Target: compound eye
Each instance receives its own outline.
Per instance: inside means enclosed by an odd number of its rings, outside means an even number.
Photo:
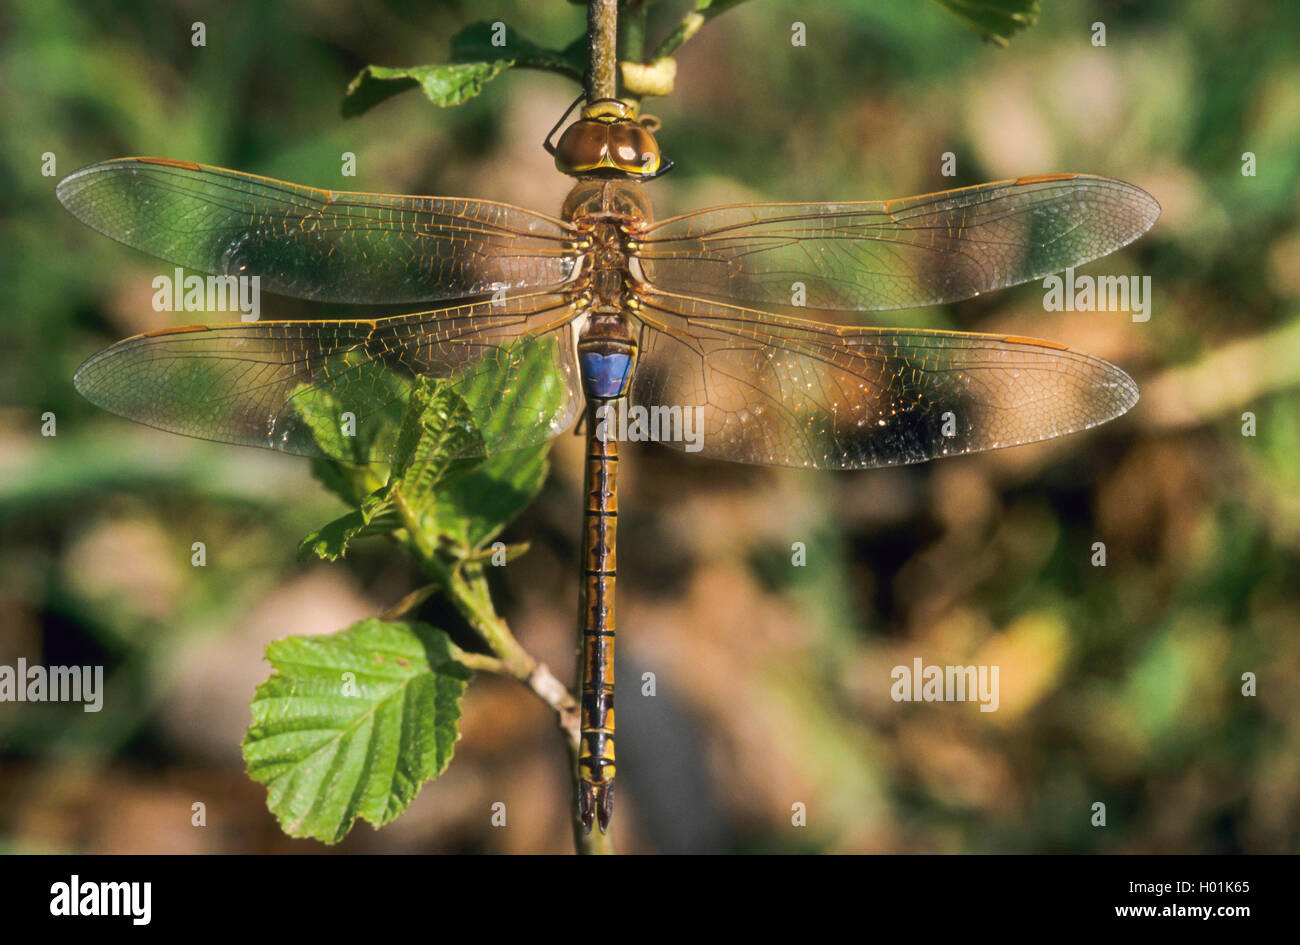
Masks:
[[[595,121],[579,120],[566,129],[557,143],[555,157],[557,166],[564,171],[579,171],[591,169],[599,165],[605,156],[608,139],[608,126]]]
[[[611,157],[619,168],[626,171],[642,174],[651,174],[658,170],[660,163],[660,153],[659,148],[652,134],[639,124],[628,121],[611,127],[609,137]]]

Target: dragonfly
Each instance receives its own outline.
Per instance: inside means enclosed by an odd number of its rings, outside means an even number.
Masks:
[[[59,182],[57,196],[76,217],[104,235],[174,264],[218,276],[257,277],[268,291],[311,300],[362,304],[444,302],[426,311],[375,318],[244,322],[149,331],[91,355],[74,376],[79,393],[108,411],[175,434],[350,462],[386,460],[393,445],[377,432],[392,427],[405,408],[400,388],[377,381],[377,374],[444,378],[463,391],[482,435],[467,449],[482,457],[538,445],[583,421],[586,448],[582,541],[579,790],[577,815],[586,831],[611,823],[615,774],[614,651],[620,425],[608,423],[611,408],[680,411],[699,419],[697,441],[663,435],[663,444],[722,461],[816,469],[861,469],[913,463],[1040,441],[1087,429],[1124,414],[1138,399],[1136,383],[1119,367],[1061,344],[1019,336],[835,324],[831,313],[908,309],[948,303],[1040,278],[1106,255],[1142,235],[1159,216],[1158,202],[1134,184],[1081,173],[1029,176],[901,199],[828,203],[749,203],[708,208],[655,221],[644,185],[672,167],[655,138],[656,125],[620,100],[589,101],[555,141],[563,117],[545,143],[558,169],[576,180],[557,217],[487,200],[322,190],[181,160],[140,156],[93,163]],[[352,409],[358,433],[342,446],[314,435],[302,404],[320,394]]]

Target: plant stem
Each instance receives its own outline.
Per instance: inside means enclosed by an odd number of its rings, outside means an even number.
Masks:
[[[577,764],[580,745],[580,716],[577,702],[563,683],[554,676],[546,665],[535,660],[516,640],[504,620],[495,613],[480,563],[464,565],[450,576],[446,593],[496,655],[463,661],[472,668],[510,675],[521,681],[554,711],[568,751],[574,793],[571,808],[576,849],[580,854],[613,853],[612,837],[599,831],[586,832],[578,816],[578,795]]]
[[[694,35],[709,20],[744,1],[745,0],[713,0],[712,4],[702,9],[693,10],[685,15],[679,23],[660,43],[654,52],[646,61],[652,61],[669,56]]]
[[[617,73],[617,0],[589,0],[588,19],[588,66],[584,81],[587,101],[615,98],[617,93],[616,83]]]
[[[588,68],[584,78],[587,101],[617,97],[618,0],[588,0]],[[578,720],[575,713],[572,730],[566,732],[570,753],[570,769],[573,791],[570,813],[576,851],[580,854],[614,854],[612,834],[597,829],[589,831],[584,827],[579,816],[580,798],[580,781],[578,771],[578,761],[580,746]],[[581,686],[581,656],[579,656],[579,667],[576,685]],[[580,638],[577,652],[582,653],[582,642]],[[572,696],[566,692],[570,700],[576,704]]]

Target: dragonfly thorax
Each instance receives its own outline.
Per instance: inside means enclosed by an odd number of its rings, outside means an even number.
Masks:
[[[650,206],[639,184],[634,182],[585,180],[578,183],[566,199],[562,214],[580,236],[581,263],[578,277],[566,286],[566,292],[584,308],[577,346],[584,391],[589,400],[613,399],[625,395],[637,351],[627,312],[635,306],[635,279],[632,269],[629,242],[644,229],[650,218]]]
[[[575,187],[564,204],[563,216],[580,236],[581,261],[578,278],[567,287],[569,294],[585,299],[595,311],[620,312],[627,308],[634,281],[629,242],[644,229],[650,214],[649,205],[640,186],[630,182],[583,181]]]
[[[631,231],[639,230],[651,221],[653,217],[651,205],[642,186],[636,182],[587,179],[577,182],[565,199],[561,213],[562,218],[573,223],[580,229],[602,220],[619,224]]]

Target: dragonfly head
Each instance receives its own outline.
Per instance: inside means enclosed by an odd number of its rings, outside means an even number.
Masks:
[[[603,99],[588,103],[583,109],[580,118],[567,128],[554,146],[548,148],[554,155],[557,168],[564,173],[576,177],[624,178],[646,180],[659,176],[672,167],[672,162],[664,160],[653,132],[656,122],[637,118],[632,107],[617,99]]]

